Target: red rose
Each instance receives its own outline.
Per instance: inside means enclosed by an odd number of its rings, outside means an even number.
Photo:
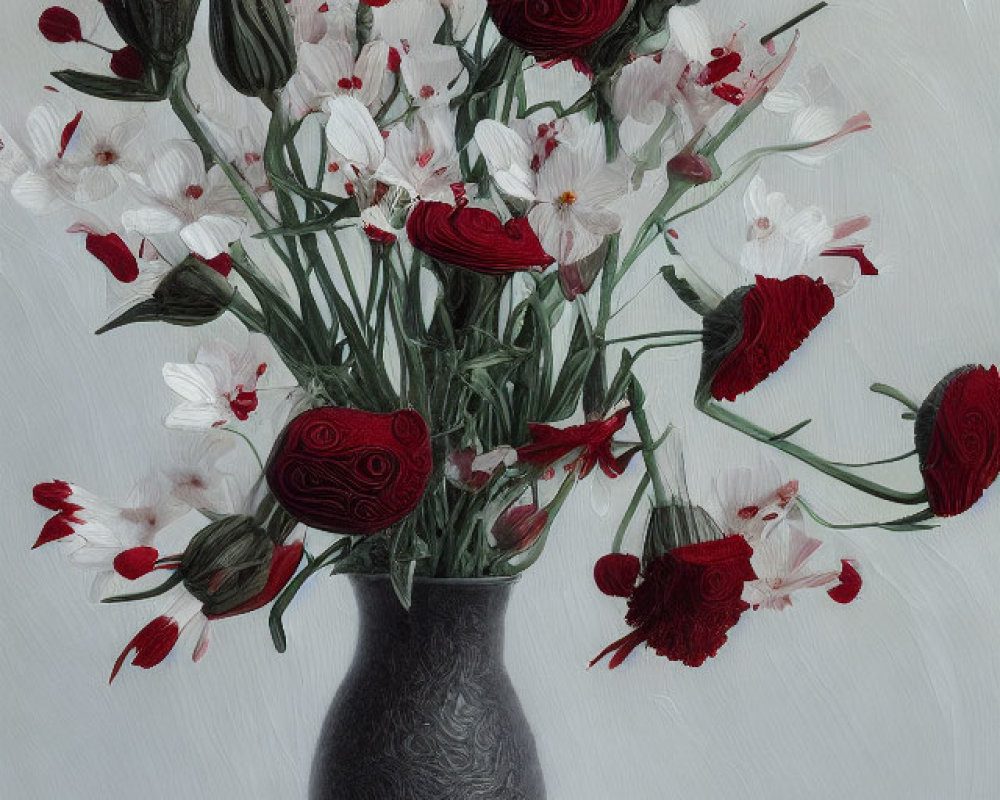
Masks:
[[[915,425],[915,439],[921,470],[932,511],[939,517],[958,515],[969,509],[1000,474],[1000,375],[995,365],[990,368],[971,365],[950,373],[935,387],[920,408]]]
[[[801,275],[781,280],[757,276],[755,285],[736,290],[704,318],[702,371],[698,392],[699,398],[706,399],[709,393],[717,400],[733,400],[739,395],[749,391],[782,366],[834,306],[834,294],[822,280]]]
[[[675,548],[647,563],[640,583],[630,594],[626,622],[636,630],[607,647],[591,662],[592,666],[614,651],[608,667],[615,668],[637,647],[644,642],[658,654],[693,667],[701,666],[707,658],[715,656],[727,640],[727,633],[739,620],[742,613],[751,607],[741,599],[744,583],[757,577],[749,561],[753,550],[742,536],[734,535],[719,539]]]
[[[555,260],[545,252],[526,218],[513,218],[503,225],[497,216],[488,210],[470,207],[457,207],[441,202],[422,201],[415,206],[407,221],[407,233],[414,247],[439,260],[484,274],[497,275],[536,268],[544,268]]]
[[[628,6],[627,0],[488,0],[488,7],[494,23],[501,34],[529,52],[539,60],[560,59],[579,55],[611,29]]]
[[[433,466],[428,428],[422,417],[411,409],[384,415],[355,409],[327,407],[306,411],[291,422],[276,442],[265,470],[268,484],[281,505],[293,516],[310,527],[342,534],[370,534],[387,528],[405,518],[420,502]]]

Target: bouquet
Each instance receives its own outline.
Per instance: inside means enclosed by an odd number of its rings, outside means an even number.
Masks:
[[[186,632],[198,661],[208,648],[210,622],[267,608],[274,645],[286,649],[282,617],[301,585],[320,572],[384,574],[406,607],[416,579],[513,577],[538,562],[561,509],[589,482],[626,483],[633,496],[593,574],[599,591],[628,601],[626,634],[596,657],[615,667],[640,645],[692,667],[715,655],[746,610],[787,608],[795,591],[821,587],[838,603],[851,602],[862,586],[856,559],[822,563],[806,524],[921,531],[972,506],[1000,473],[1000,377],[995,366],[962,365],[917,403],[883,383],[871,389],[899,403],[915,434],[912,458],[921,489],[899,490],[865,477],[872,462],[842,465],[796,443],[802,423],[771,432],[735,412],[733,403],[782,367],[835,308],[838,297],[879,273],[862,244],[868,216],[829,221],[819,207],[794,208],[754,173],[763,159],[784,156],[811,163],[831,155],[873,121],[827,103],[824,85],[786,86],[802,26],[825,2],[757,38],[738,25],[713,31],[693,3],[674,0],[330,0],[108,0],[42,10],[38,30],[49,43],[100,59],[91,70],[58,70],[46,103],[0,131],[0,176],[25,208],[64,217],[85,261],[106,272],[112,309],[97,333],[144,335],[140,322],[210,327],[194,359],[163,365],[163,379],[177,401],[164,423],[179,431],[172,466],[138,483],[131,497],[110,501],[62,479],[36,485],[33,499],[51,513],[34,545],[60,545],[71,561],[95,573],[94,596],[110,603],[158,598],[163,610],[128,642],[113,667],[159,665]],[[676,346],[701,349],[701,375],[689,394],[698,411],[897,509],[878,522],[838,525],[820,518],[779,469],[730,469],[716,481],[722,514],[713,516],[687,494],[677,436],[651,420],[637,366]],[[747,234],[732,287],[714,288],[689,263],[675,223],[742,185]],[[786,117],[788,139],[734,155],[730,138],[763,112]],[[629,303],[645,291],[678,298],[655,331],[627,326]],[[636,555],[625,552],[625,536],[636,519],[646,523]],[[175,548],[168,531],[195,516],[197,531]],[[207,25],[209,50],[191,41]]]

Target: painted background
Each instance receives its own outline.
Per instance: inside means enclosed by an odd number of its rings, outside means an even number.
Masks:
[[[1000,563],[1000,489],[975,508],[932,534],[810,532],[861,563],[865,588],[853,606],[837,607],[820,590],[784,612],[747,614],[717,658],[695,671],[640,652],[616,672],[584,669],[589,658],[624,631],[621,605],[598,594],[589,576],[593,562],[607,548],[615,523],[596,514],[585,488],[553,533],[550,549],[517,589],[508,618],[508,665],[536,733],[551,799],[766,798],[773,800],[994,798],[1000,792],[1000,614],[995,581]],[[209,657],[195,667],[181,651],[157,670],[127,670],[112,689],[105,681],[122,644],[155,612],[155,604],[99,609],[86,603],[87,576],[67,568],[55,551],[28,552],[45,515],[29,501],[32,484],[59,476],[119,498],[166,446],[160,420],[172,402],[159,374],[162,362],[184,360],[206,332],[145,328],[97,340],[89,334],[105,315],[104,280],[56,220],[30,217],[3,194],[0,205],[0,631],[0,796],[14,800],[164,798],[303,798],[313,746],[325,708],[348,664],[356,631],[353,601],[345,580],[313,580],[286,614],[289,653],[273,652],[263,614],[217,626]],[[908,430],[891,402],[866,392],[873,380],[886,381],[919,398],[956,365],[1000,360],[997,131],[1000,127],[1000,6],[993,0],[842,0],[806,25],[792,83],[814,64],[826,65],[852,112],[868,108],[877,125],[816,171],[784,161],[768,162],[761,174],[796,205],[819,203],[832,219],[866,211],[876,219],[870,250],[883,272],[851,293],[783,370],[740,405],[748,415],[779,428],[813,417],[801,440],[841,461],[877,458],[909,450]],[[723,466],[750,462],[762,449],[694,414],[688,399],[697,377],[698,357],[692,352],[646,364],[654,418],[683,428],[694,499],[710,501],[712,476]],[[0,52],[0,114],[7,120],[39,102],[47,70],[61,63],[33,29],[42,3],[18,0],[5,4]],[[725,286],[744,230],[739,191],[680,229],[692,261]],[[869,518],[886,510],[775,453],[785,478],[795,477],[822,511],[841,518]],[[759,3],[703,0],[711,17],[767,26],[801,10],[800,0]],[[631,311],[630,330],[675,326],[692,318],[659,286]],[[768,142],[783,129],[774,121],[751,125],[753,144]],[[881,472],[895,484],[914,486],[914,470],[901,466]],[[616,486],[611,516],[624,504],[632,486]]]

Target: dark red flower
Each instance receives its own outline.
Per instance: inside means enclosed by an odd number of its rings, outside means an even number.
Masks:
[[[541,467],[549,466],[574,452],[579,451],[577,458],[565,467],[567,471],[579,468],[579,477],[585,478],[597,464],[607,476],[614,478],[622,474],[637,449],[634,448],[615,458],[612,449],[613,435],[625,425],[630,409],[624,408],[609,418],[560,429],[544,424],[530,423],[528,427],[532,442],[517,449],[518,460]]]
[[[77,15],[64,7],[54,6],[48,8],[40,15],[38,23],[39,30],[46,39],[54,43],[82,42],[83,38],[80,21]]]
[[[488,0],[488,8],[494,23],[502,35],[529,52],[540,60],[562,59],[580,55],[613,27],[628,6],[627,0],[523,0]]]
[[[624,597],[629,597],[635,589],[635,585],[641,570],[641,563],[638,557],[630,554],[612,553],[601,557],[594,565],[594,580],[600,591],[609,596]]]
[[[110,61],[110,69],[116,76],[129,80],[138,80],[143,76],[144,68],[142,57],[138,50],[131,46],[126,46],[112,53]]]
[[[736,290],[704,318],[702,371],[699,387],[699,397],[706,399],[708,394],[717,399],[733,400],[739,395],[749,391],[781,367],[834,306],[834,294],[823,281],[803,275],[797,275],[786,279],[776,279],[757,276],[755,285]]]
[[[848,559],[843,559],[841,573],[839,577],[839,583],[827,592],[834,601],[843,604],[849,604],[855,599],[861,590],[862,582],[860,574],[852,561]]]
[[[915,443],[931,510],[939,517],[958,515],[969,509],[1000,474],[1000,376],[996,367],[970,366],[949,373],[932,391],[920,408],[915,425]]]
[[[641,582],[630,595],[626,622],[636,630],[606,647],[591,663],[591,667],[612,652],[609,668],[615,668],[640,644],[645,643],[658,654],[693,667],[701,666],[707,658],[715,656],[727,640],[727,633],[739,620],[742,613],[751,607],[741,597],[745,581],[757,579],[749,560],[753,550],[742,536],[734,535],[719,539],[676,548],[646,563]]]
[[[413,410],[382,414],[347,408],[326,407],[309,410],[295,418],[278,438],[266,467],[267,481],[273,493],[285,509],[297,519],[311,527],[343,534],[370,534],[388,528],[406,517],[420,502],[433,466],[428,427],[422,417]]]
[[[496,215],[485,209],[450,205],[446,203],[422,201],[415,206],[407,221],[407,233],[414,247],[439,260],[484,274],[494,275],[545,267],[555,260],[545,252],[526,218],[514,218],[503,224]]]

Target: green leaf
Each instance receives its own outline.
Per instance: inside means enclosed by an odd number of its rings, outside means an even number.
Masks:
[[[147,599],[161,595],[181,583],[182,576],[179,570],[172,573],[168,579],[158,586],[146,591],[125,595],[119,595],[103,599],[102,602],[110,604],[135,601]]]
[[[712,312],[718,304],[714,298],[703,297],[687,279],[679,277],[673,265],[666,265],[661,269],[661,273],[677,297],[690,308],[701,316],[705,316]]]
[[[166,81],[159,89],[142,82],[72,70],[54,71],[52,76],[69,87],[88,95],[107,100],[129,102],[154,102],[166,99],[168,93]]]

